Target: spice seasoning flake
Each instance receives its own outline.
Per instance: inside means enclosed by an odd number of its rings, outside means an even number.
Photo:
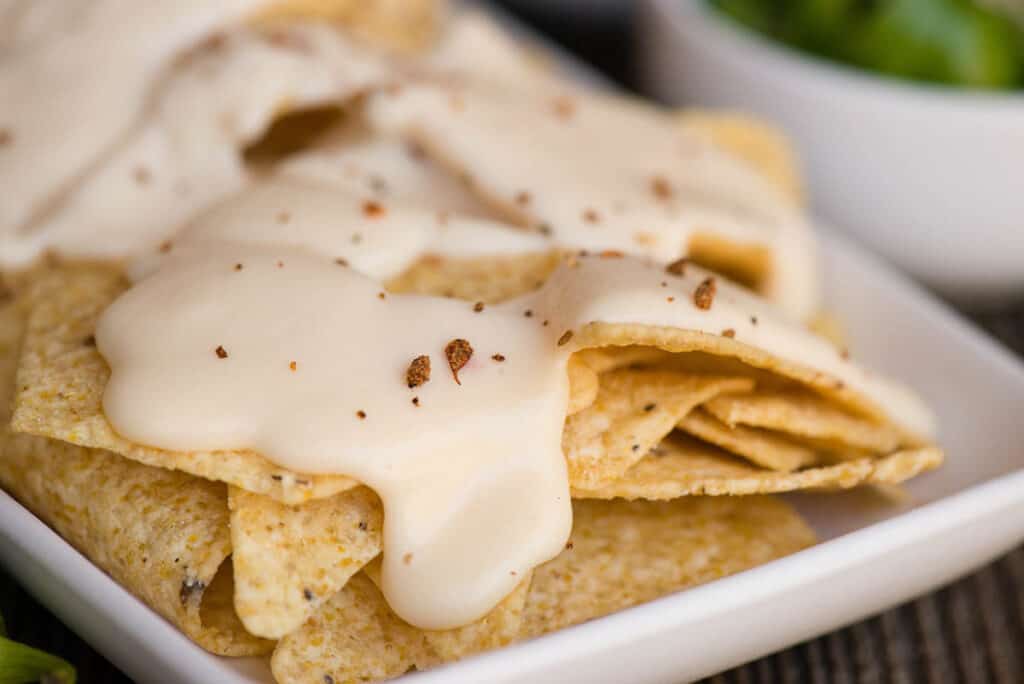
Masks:
[[[431,364],[429,356],[425,355],[420,355],[413,359],[408,368],[406,374],[406,378],[407,386],[411,389],[422,385],[430,380],[431,368]],[[417,403],[417,400],[412,403]]]
[[[716,283],[714,277],[707,277],[696,289],[694,295],[694,303],[698,309],[707,310],[711,308],[716,292]]]
[[[457,384],[462,385],[457,373],[468,363],[473,354],[473,349],[469,342],[465,339],[457,338],[449,342],[445,348],[445,355],[454,378]]]

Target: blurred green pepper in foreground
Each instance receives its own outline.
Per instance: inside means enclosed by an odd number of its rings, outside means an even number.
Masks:
[[[0,616],[0,684],[29,684],[37,681],[43,684],[75,684],[76,678],[75,670],[64,660],[6,638],[6,629],[2,616]]]
[[[1024,86],[1024,31],[1008,16],[966,0],[710,0],[712,5],[749,27],[800,49],[882,73],[918,80],[970,88],[1007,90]]]

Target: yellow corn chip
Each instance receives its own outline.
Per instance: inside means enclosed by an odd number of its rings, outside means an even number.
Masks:
[[[814,533],[787,504],[769,497],[713,498],[693,497],[665,503],[574,501],[574,526],[569,547],[554,559],[536,569],[527,599],[522,636],[532,637],[601,616],[687,588],[745,570],[802,549],[814,543]]]
[[[914,447],[927,442],[920,437],[908,432],[904,433],[891,424],[884,411],[868,398],[852,390],[838,379],[805,366],[778,358],[760,349],[721,335],[712,335],[696,331],[637,324],[613,324],[594,322],[575,333],[574,341],[579,348],[617,346],[648,346],[675,353],[671,361],[673,368],[698,368],[702,371],[729,374],[726,368],[745,368],[743,374],[755,378],[759,389],[771,388],[785,382],[798,384],[813,391],[848,412],[867,418],[873,425],[886,427],[879,429],[880,434],[898,434],[900,444]]]
[[[518,634],[529,581],[525,580],[498,606],[480,621],[459,629],[433,632],[420,630],[405,623],[392,612],[369,574],[375,570],[372,565],[367,572],[356,574],[343,588],[299,629],[280,640],[271,661],[272,670],[278,684],[365,682],[394,678],[414,669],[421,670],[469,655],[483,649],[499,647],[508,643]]]
[[[943,453],[937,448],[923,448],[897,452],[879,459],[862,459],[786,473],[757,468],[715,447],[681,436],[674,436],[662,443],[655,452],[638,462],[621,479],[597,488],[585,489],[574,487],[573,498],[666,500],[695,495],[747,495],[783,492],[814,488],[845,489],[864,484],[897,484],[939,466],[943,460]]]
[[[229,501],[235,585],[234,606],[248,632],[267,638],[277,639],[298,628],[317,607],[328,600],[362,567],[380,553],[383,516],[379,498],[367,487],[358,487],[329,498],[308,502],[300,506],[288,506],[270,498],[233,487],[229,489]]]
[[[230,562],[224,562],[231,552],[225,489],[223,485],[170,471],[147,467],[101,450],[87,449],[48,439],[11,433],[7,428],[21,320],[13,306],[0,308],[0,484],[120,584],[177,626],[205,649],[224,655],[252,655],[269,652],[273,645],[246,633],[230,605],[232,588]]]
[[[325,497],[356,486],[355,481],[343,476],[297,474],[276,466],[252,451],[172,452],[136,444],[122,438],[113,431],[102,411],[102,393],[109,376],[109,368],[96,349],[92,337],[99,314],[127,287],[118,271],[110,267],[78,267],[53,271],[38,281],[27,296],[31,310],[18,373],[18,384],[12,427],[15,431],[69,442],[81,446],[105,449],[147,465],[177,470],[204,478],[222,481],[290,504]]]
[[[751,391],[754,383],[744,378],[689,375],[669,372],[621,369],[601,375],[597,399],[591,406],[567,419],[563,433],[563,448],[569,467],[570,481],[578,488],[595,488],[615,480],[672,431],[680,419],[698,405],[723,392]]]
[[[819,461],[819,455],[812,449],[787,440],[768,431],[740,426],[728,427],[701,409],[697,409],[686,416],[679,422],[677,427],[687,433],[742,457],[761,467],[784,472],[789,472]]]
[[[531,582],[532,572],[507,596],[493,609],[480,620],[456,629],[444,630],[423,630],[425,641],[442,662],[450,662],[472,654],[500,647],[513,642],[519,635],[527,592]],[[367,566],[363,572],[380,588],[381,563],[379,557]]]
[[[554,252],[517,255],[502,257],[453,258],[429,255],[422,258],[402,274],[387,283],[387,289],[396,293],[412,293],[454,297],[471,301],[481,301],[485,303],[496,303],[537,289],[544,283],[560,262],[561,256]]]
[[[703,408],[729,426],[744,425],[774,430],[844,447],[850,447],[886,453],[901,446],[901,437],[896,430],[844,412],[830,405],[822,398],[802,392],[759,393],[755,395],[739,396],[719,396],[706,403]]]
[[[805,199],[799,164],[793,149],[784,133],[767,122],[737,112],[693,109],[680,112],[679,120],[684,127],[705,133],[719,146],[753,166],[795,205],[804,205]]]
[[[597,373],[575,355],[568,361],[568,373],[570,381],[570,397],[566,415],[572,415],[580,412],[593,404],[597,397],[599,389],[599,381]]]

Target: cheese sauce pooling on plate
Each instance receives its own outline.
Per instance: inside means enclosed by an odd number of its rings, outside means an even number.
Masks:
[[[697,305],[694,294],[710,274],[693,267],[680,276],[666,275],[664,268],[630,259],[585,258],[557,270],[542,290],[504,304],[484,307],[445,298],[387,294],[375,281],[345,266],[295,247],[223,244],[177,250],[105,311],[96,333],[97,346],[113,370],[104,397],[104,410],[115,429],[130,440],[172,450],[253,449],[279,465],[301,472],[345,474],[377,491],[385,508],[383,591],[394,611],[412,624],[429,629],[449,628],[479,619],[504,597],[529,569],[559,553],[572,527],[569,488],[561,441],[568,396],[567,365],[575,331],[594,321],[659,325],[714,333],[732,329],[735,339],[833,375],[881,406],[897,421],[922,433],[928,430],[927,413],[907,392],[866,375],[824,342],[783,317],[771,306],[722,280],[709,309]]]

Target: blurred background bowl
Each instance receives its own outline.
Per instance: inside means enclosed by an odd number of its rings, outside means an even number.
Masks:
[[[979,307],[993,306],[1024,293],[1024,94],[989,94],[904,82],[837,65],[794,50],[742,27],[701,0],[643,0],[636,26],[639,78],[646,91],[671,104],[731,108],[765,117],[783,128],[798,147],[815,210],[912,274],[963,305]]]

